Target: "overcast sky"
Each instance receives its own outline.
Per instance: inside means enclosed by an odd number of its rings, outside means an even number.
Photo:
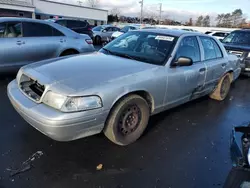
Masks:
[[[145,12],[150,11],[155,11],[158,15],[159,7],[159,3],[163,3],[163,16],[171,19],[175,19],[179,21],[187,21],[189,17],[195,18],[200,15],[204,15],[208,14],[215,18],[218,13],[224,13],[231,12],[237,8],[241,8],[248,18],[249,17],[248,13],[250,5],[250,0],[144,0]],[[113,8],[119,8],[122,15],[131,16],[138,16],[140,11],[140,7],[139,0],[99,0],[99,7],[109,10]],[[76,4],[80,1],[78,0],[63,0]],[[88,0],[79,0],[82,1],[82,5],[86,5]],[[55,0],[60,1],[62,0]]]

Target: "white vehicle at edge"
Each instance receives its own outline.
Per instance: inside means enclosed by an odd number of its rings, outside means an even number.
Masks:
[[[230,31],[207,31],[205,34],[212,36],[216,38],[221,41],[222,40],[229,34],[230,34]]]

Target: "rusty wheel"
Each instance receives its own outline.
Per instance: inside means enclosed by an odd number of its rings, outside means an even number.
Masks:
[[[107,120],[105,125],[104,132],[104,133],[108,139],[109,139],[113,142],[119,145],[127,145],[136,141],[142,134],[147,126],[150,113],[149,107],[147,101],[141,97],[137,95],[129,95],[116,103],[114,107],[113,107]]]

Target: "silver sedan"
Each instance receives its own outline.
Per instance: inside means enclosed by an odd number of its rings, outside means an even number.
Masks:
[[[151,30],[131,31],[114,40],[98,52],[90,54],[71,57],[64,57],[57,59],[38,62],[21,68],[16,78],[8,86],[8,95],[14,107],[25,120],[38,130],[53,139],[60,141],[68,141],[77,139],[103,132],[113,142],[120,145],[127,145],[134,142],[141,136],[147,125],[150,116],[203,96],[208,95],[213,99],[224,100],[229,92],[231,83],[239,76],[241,69],[237,57],[233,55],[228,55],[221,43],[217,40],[207,35],[192,32],[169,30]]]
[[[0,51],[0,71],[8,71],[19,68],[24,65],[46,59],[62,56],[94,51],[94,48],[92,44],[92,41],[89,36],[85,35],[80,35],[71,30],[57,24],[51,22],[39,20],[20,18],[0,18],[0,42],[1,46]]]

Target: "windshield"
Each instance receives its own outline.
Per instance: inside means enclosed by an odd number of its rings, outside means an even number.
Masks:
[[[102,26],[98,26],[96,27],[95,27],[91,30],[96,31],[101,31],[106,27]]]
[[[123,27],[120,31],[124,33],[128,32],[129,30],[129,26],[124,26],[126,27]]]
[[[153,32],[147,32],[133,31],[125,34],[116,39],[105,46],[101,51],[106,54],[114,55],[136,60],[152,64],[159,65],[164,65],[165,61],[168,57],[172,50],[176,42],[177,38],[172,36],[162,34],[158,34]]]
[[[242,44],[246,44],[250,45],[250,32],[242,31],[236,31],[238,32],[233,32],[228,35],[222,42],[225,43],[229,43]]]

